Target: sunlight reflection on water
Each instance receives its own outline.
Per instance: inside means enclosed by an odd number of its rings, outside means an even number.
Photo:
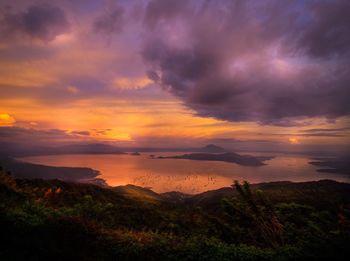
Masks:
[[[274,181],[305,181],[325,179],[333,179],[339,181],[350,182],[350,178],[344,175],[328,173],[321,173],[317,172],[315,166],[308,164],[309,160],[308,156],[298,155],[278,155],[274,154],[276,157],[265,162],[267,165],[259,167],[254,167],[242,166],[232,163],[208,161],[199,161],[180,159],[154,159],[150,158],[149,153],[143,153],[139,156],[125,155],[62,155],[40,156],[22,158],[22,160],[33,163],[55,166],[76,167],[89,167],[100,171],[102,176],[98,176],[105,180],[109,185],[114,186],[132,184],[144,187],[148,187],[157,192],[178,191],[191,194],[229,186],[235,180],[246,180],[252,183],[256,183]],[[183,153],[153,153],[159,156],[179,155]]]

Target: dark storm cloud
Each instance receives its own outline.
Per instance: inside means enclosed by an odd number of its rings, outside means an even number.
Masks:
[[[348,100],[350,93],[350,25],[350,4],[348,0],[326,1],[262,1],[162,1],[153,0],[147,5],[145,16],[145,29],[147,34],[142,53],[143,58],[149,66],[149,78],[161,84],[164,88],[180,98],[200,115],[233,121],[254,121],[259,123],[285,126],[302,125],[304,120],[310,117],[324,117],[331,119],[350,115],[350,104]]]
[[[69,23],[63,10],[56,6],[49,4],[34,4],[27,9],[26,11],[13,13],[11,8],[6,8],[1,15],[1,24],[0,29],[3,35],[7,37],[21,37],[35,39],[39,39],[43,41],[52,41],[56,36],[66,32],[69,30]]]
[[[94,29],[96,32],[103,33],[109,35],[115,33],[119,33],[122,31],[123,25],[123,21],[124,9],[121,7],[117,7],[110,10],[109,10],[105,13],[101,15],[96,18],[93,24]]]
[[[305,46],[309,53],[317,57],[321,57],[335,55],[343,55],[349,52],[350,40],[350,1],[342,0],[335,0],[333,1],[315,1],[310,9],[313,21],[303,35],[301,39],[301,45]]]

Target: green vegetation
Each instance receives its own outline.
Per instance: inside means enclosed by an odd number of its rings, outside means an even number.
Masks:
[[[95,185],[71,183],[55,180],[14,180],[9,173],[0,169],[0,260],[282,260],[350,260],[350,185],[329,181],[298,183],[270,183],[251,186],[247,183],[240,184],[236,181],[233,187],[204,193],[193,196],[185,196],[178,193],[157,194],[147,189],[131,186],[112,188],[103,188]]]

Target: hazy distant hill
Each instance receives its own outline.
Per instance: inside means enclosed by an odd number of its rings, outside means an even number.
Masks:
[[[60,146],[56,145],[51,147],[35,146],[27,146],[15,143],[0,143],[0,157],[3,156],[17,157],[26,156],[45,155],[68,154],[125,154],[120,148],[107,144],[100,143],[82,144],[75,144]]]
[[[190,147],[168,148],[146,147],[118,147],[108,144],[101,143],[81,144],[80,143],[61,146],[57,145],[49,147],[39,146],[28,146],[21,144],[6,142],[8,143],[0,143],[0,156],[2,155],[16,157],[24,156],[45,155],[68,154],[123,154],[127,152],[131,153],[131,155],[139,155],[139,152],[191,152],[214,153],[224,153],[228,151],[221,147],[211,144],[207,145],[203,147]]]
[[[223,148],[213,144],[208,144],[210,145],[206,145],[206,146],[199,149],[199,152],[210,153],[223,153],[228,151]]]

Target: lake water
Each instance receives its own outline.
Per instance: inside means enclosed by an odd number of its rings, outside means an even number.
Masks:
[[[255,183],[275,181],[293,181],[297,182],[318,180],[323,179],[331,179],[346,182],[350,182],[350,178],[346,175],[317,172],[315,166],[308,164],[310,158],[303,155],[288,155],[282,154],[278,155],[274,154],[275,158],[264,162],[268,165],[257,167],[242,166],[232,163],[208,161],[200,161],[181,159],[151,159],[148,152],[139,156],[127,155],[59,155],[29,157],[21,158],[21,160],[32,163],[54,166],[77,167],[89,167],[100,171],[102,176],[98,176],[105,180],[109,185],[114,186],[132,184],[144,187],[148,187],[157,192],[178,191],[191,194],[229,186],[235,180],[241,181],[246,180],[251,183]],[[159,156],[180,155],[182,153],[165,153],[155,153],[156,157]],[[267,154],[255,154],[265,156]]]

